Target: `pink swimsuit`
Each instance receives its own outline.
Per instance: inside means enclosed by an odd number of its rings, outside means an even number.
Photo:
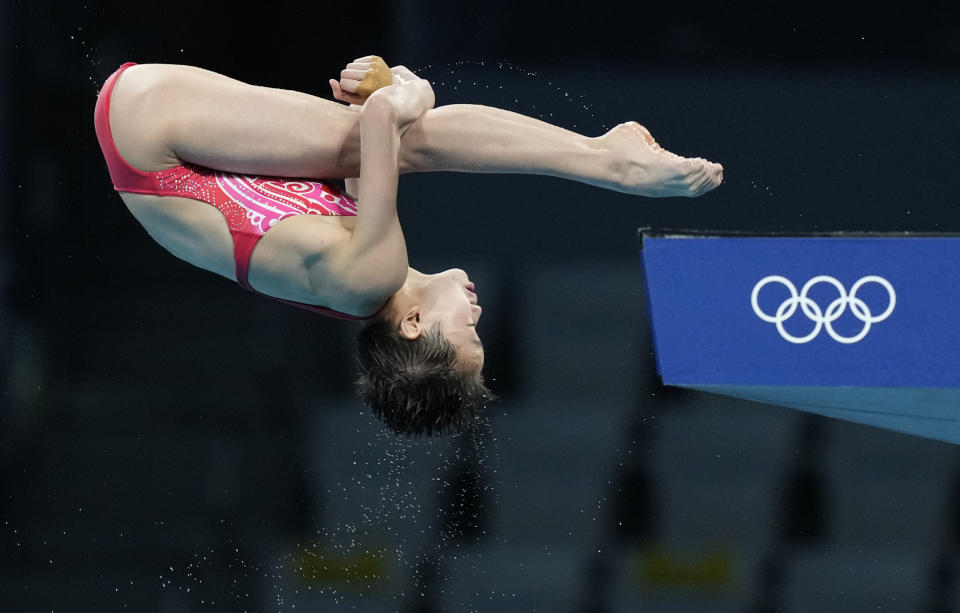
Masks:
[[[109,125],[109,107],[112,90],[119,75],[135,62],[127,62],[108,78],[101,89],[95,108],[95,123],[96,133],[116,191],[191,198],[209,203],[221,211],[225,217],[234,240],[237,283],[255,293],[248,281],[250,257],[257,242],[277,222],[290,216],[307,214],[357,216],[357,203],[346,194],[326,183],[307,180],[289,180],[273,177],[258,177],[228,173],[187,163],[161,171],[146,172],[133,168],[120,155],[113,140]],[[288,304],[340,319],[365,320],[373,318],[376,314],[365,317],[350,315],[319,306],[277,299]]]

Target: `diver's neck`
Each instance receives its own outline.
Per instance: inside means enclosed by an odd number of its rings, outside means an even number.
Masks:
[[[425,281],[429,276],[411,267],[408,267],[408,273],[407,278],[408,282],[417,283],[421,283]]]
[[[408,267],[408,274],[400,292],[408,296],[412,296],[416,295],[427,280],[428,276],[411,267]]]

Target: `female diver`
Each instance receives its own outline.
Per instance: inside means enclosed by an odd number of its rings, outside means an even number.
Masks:
[[[335,98],[351,106],[293,91],[251,85],[201,68],[181,65],[125,63],[104,82],[95,107],[95,129],[115,188],[134,217],[159,244],[184,261],[236,281],[249,290],[326,315],[366,322],[358,337],[360,376],[356,383],[359,396],[397,435],[441,435],[468,426],[494,397],[481,378],[485,352],[474,327],[482,314],[472,283],[460,268],[428,276],[410,267],[395,203],[399,173],[438,171],[539,174],[566,178],[621,192],[651,197],[698,196],[717,187],[722,181],[722,166],[699,158],[683,158],[661,149],[646,129],[635,122],[620,124],[600,137],[587,137],[513,112],[477,105],[452,105],[435,108],[431,85],[402,66],[388,68],[374,55],[350,62],[331,86]],[[385,73],[388,81],[369,93],[369,75]],[[345,178],[343,189],[333,183]]]

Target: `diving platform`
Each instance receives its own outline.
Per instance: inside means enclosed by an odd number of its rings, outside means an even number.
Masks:
[[[943,441],[960,444],[960,235],[903,233],[758,234],[641,228],[638,232],[657,370],[664,384],[752,400]]]

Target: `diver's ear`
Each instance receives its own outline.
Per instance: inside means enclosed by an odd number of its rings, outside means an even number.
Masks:
[[[421,314],[418,306],[414,306],[407,310],[402,316],[400,320],[400,334],[409,340],[414,340],[418,338],[424,330],[421,321]]]

